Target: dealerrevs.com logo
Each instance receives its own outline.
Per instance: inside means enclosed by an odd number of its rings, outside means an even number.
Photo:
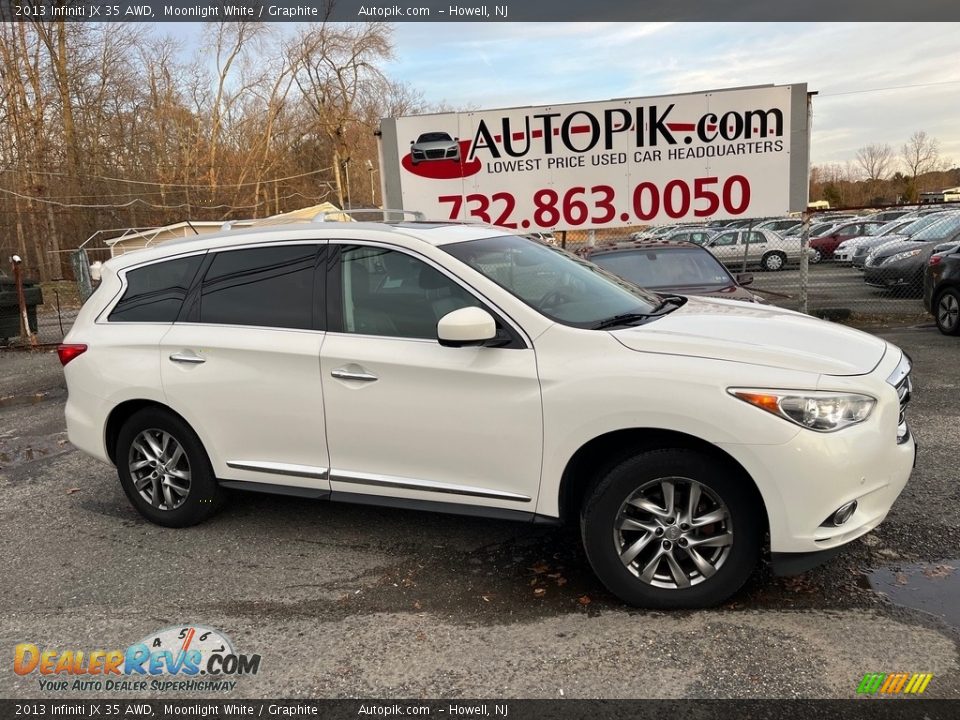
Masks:
[[[106,691],[180,691],[207,692],[230,691],[235,688],[240,676],[257,674],[260,668],[261,655],[236,653],[229,637],[214,629],[199,624],[164,628],[123,649],[69,649],[41,647],[33,643],[26,642],[17,644],[14,650],[14,672],[22,677],[36,675],[40,690],[47,692]]]

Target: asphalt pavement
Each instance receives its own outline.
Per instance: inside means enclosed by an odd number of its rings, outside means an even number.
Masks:
[[[957,453],[960,418],[959,341],[926,326],[879,332],[908,351],[915,361],[915,397],[909,412],[920,449],[915,475],[884,524],[825,566],[797,578],[774,579],[765,566],[723,608],[692,612],[650,612],[625,608],[592,578],[573,528],[542,528],[522,524],[237,493],[223,513],[199,527],[174,531],[149,524],[130,508],[111,468],[78,453],[66,441],[63,414],[66,392],[55,353],[0,353],[0,541],[3,554],[0,590],[0,646],[12,658],[14,645],[24,642],[63,649],[121,649],[165,626],[200,623],[220,630],[232,639],[237,652],[261,654],[260,673],[242,678],[228,697],[584,698],[765,697],[852,697],[865,672],[933,672],[926,696],[960,698],[960,630],[955,612],[960,551],[960,460]],[[0,697],[53,697],[40,689],[36,675],[19,677],[8,663],[0,672]],[[870,584],[896,589],[897,605]],[[74,697],[117,696],[116,692],[74,692]]]

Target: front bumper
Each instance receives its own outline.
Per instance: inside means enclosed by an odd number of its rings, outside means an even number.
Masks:
[[[922,286],[922,281],[917,278],[916,266],[905,262],[897,262],[876,266],[865,266],[864,271],[864,281],[869,285],[882,288],[893,288],[909,286],[915,287],[919,290]]]
[[[908,481],[915,463],[916,445],[903,420],[899,389],[904,389],[902,401],[905,406],[909,401],[909,386],[902,371],[909,368],[899,350],[894,348],[871,375],[845,378],[825,376],[819,389],[868,393],[878,400],[872,416],[864,423],[832,433],[821,433],[802,429],[786,443],[777,445],[723,443],[717,444],[740,463],[757,485],[765,505],[769,526],[771,553],[816,553],[837,548],[869,532],[883,521]],[[857,500],[857,510],[839,527],[827,521],[839,507]],[[772,416],[771,421],[786,422]]]

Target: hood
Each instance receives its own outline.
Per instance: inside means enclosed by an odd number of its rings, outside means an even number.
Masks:
[[[673,354],[776,367],[798,371],[832,375],[859,375],[868,373],[876,367],[886,351],[886,342],[863,332],[776,307],[732,301],[690,297],[682,307],[660,318],[642,325],[612,331],[612,335],[627,348],[640,352]]]
[[[865,238],[858,242],[857,249],[871,249],[889,242],[901,242],[909,239],[909,235],[886,235],[882,236]]]
[[[457,146],[457,142],[453,140],[438,140],[436,141],[431,141],[416,143],[412,146],[417,149],[428,150],[435,150],[450,149]]]
[[[912,241],[907,238],[900,238],[874,247],[871,256],[875,258],[883,258],[891,256],[901,251],[923,247],[924,243],[917,241]]]

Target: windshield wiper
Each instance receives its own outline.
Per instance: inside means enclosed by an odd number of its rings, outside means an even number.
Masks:
[[[623,325],[628,325],[650,319],[655,315],[643,313],[622,313],[600,321],[591,327],[591,329],[600,330]]]

